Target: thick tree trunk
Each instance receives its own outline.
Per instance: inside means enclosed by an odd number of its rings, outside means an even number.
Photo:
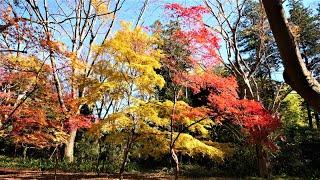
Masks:
[[[291,32],[287,23],[287,21],[284,15],[284,11],[282,5],[282,0],[262,0],[270,25],[272,31],[281,55],[283,61],[284,67],[284,78],[287,83],[300,95],[318,112],[320,112],[320,85],[315,78],[313,78],[311,74],[308,70],[301,56],[299,49]]]
[[[307,115],[309,127],[310,129],[314,129],[313,128],[312,116],[311,109],[308,103],[306,105],[307,111]]]
[[[256,150],[257,158],[258,168],[259,176],[265,178],[269,177],[269,163],[267,153],[263,148],[262,144],[257,144],[256,146]]]
[[[77,132],[77,129],[75,129],[71,131],[70,134],[69,140],[67,144],[66,142],[65,149],[65,155],[64,155],[68,162],[73,162],[74,160],[74,145]]]

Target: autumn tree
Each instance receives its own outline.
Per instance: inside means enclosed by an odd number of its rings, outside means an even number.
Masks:
[[[184,72],[178,74],[174,74],[173,79],[178,84],[191,89],[195,95],[206,90],[207,105],[215,115],[213,120],[220,122],[226,119],[231,119],[232,122],[243,127],[248,136],[248,140],[252,142],[256,147],[257,151],[258,167],[262,176],[266,176],[268,167],[267,166],[268,162],[266,153],[263,146],[275,149],[268,136],[278,128],[280,124],[278,118],[271,115],[269,111],[264,108],[263,105],[256,101],[245,99],[241,99],[238,95],[237,90],[238,86],[234,77],[226,77],[220,76],[214,73],[213,67],[223,61],[218,58],[217,49],[218,45],[216,35],[202,22],[202,14],[210,12],[207,9],[201,6],[189,7],[184,7],[178,4],[172,4],[167,7],[174,12],[173,13],[177,17],[182,19],[182,22],[188,24],[181,27],[188,27],[185,29],[181,28],[175,33],[179,39],[185,40],[185,44],[187,44],[191,55],[187,61],[190,61],[191,68]]]
[[[102,124],[103,127],[107,124],[114,125],[118,124],[124,128],[121,132],[117,132],[118,128],[113,129],[115,132],[110,132],[112,137],[117,134],[120,139],[120,133],[124,133],[121,136],[123,138],[121,142],[126,144],[123,150],[123,162],[120,169],[120,175],[124,172],[126,163],[133,144],[135,142],[136,134],[139,130],[142,119],[137,111],[138,106],[137,102],[139,99],[144,100],[150,99],[156,86],[163,87],[164,81],[161,76],[156,74],[154,70],[155,69],[160,67],[159,59],[161,55],[159,51],[152,49],[152,45],[155,41],[154,37],[149,37],[139,26],[132,31],[130,24],[122,22],[122,29],[117,32],[114,37],[107,41],[101,46],[97,48],[96,54],[98,62],[97,63],[93,70],[97,77],[100,77],[104,79],[96,84],[98,85],[88,89],[88,92],[91,97],[100,96],[104,94],[108,95],[108,99],[114,104],[113,109],[113,113],[106,116],[106,118]],[[91,101],[90,97],[87,101]],[[96,101],[94,97],[92,101]],[[103,132],[107,132],[105,128]]]
[[[154,30],[157,35],[158,33],[163,41],[159,48],[163,50],[166,56],[162,60],[162,68],[160,73],[164,75],[167,83],[165,88],[160,91],[160,98],[169,98],[173,103],[171,123],[171,140],[170,151],[172,158],[176,165],[175,175],[177,176],[179,172],[179,164],[177,156],[175,152],[175,142],[178,140],[179,136],[174,136],[174,131],[185,131],[174,128],[176,123],[175,116],[177,116],[176,107],[179,100],[188,100],[188,89],[184,84],[180,82],[181,78],[187,75],[191,71],[195,70],[198,68],[212,67],[217,59],[216,56],[217,38],[212,34],[208,30],[203,24],[202,19],[202,13],[206,12],[206,9],[201,6],[187,7],[183,7],[178,4],[168,4],[166,7],[170,12],[172,19],[167,27],[161,27],[161,25],[158,21]],[[205,119],[207,115],[203,114],[203,119]],[[201,122],[196,121],[193,125]],[[197,112],[197,107],[193,109]],[[167,94],[162,92],[170,92]]]
[[[88,93],[92,96],[106,93],[112,101],[112,110],[91,132],[105,139],[106,143],[118,144],[123,147],[123,160],[120,169],[120,176],[124,172],[126,164],[130,154],[139,154],[144,157],[152,157],[159,158],[167,154],[173,154],[172,158],[177,158],[175,152],[192,156],[198,154],[203,154],[216,159],[221,159],[224,155],[223,151],[192,136],[192,132],[203,138],[207,137],[208,133],[205,127],[211,123],[207,109],[202,107],[196,108],[191,107],[183,101],[156,100],[155,91],[163,86],[165,82],[162,76],[156,73],[156,69],[161,68],[160,59],[166,58],[160,49],[154,49],[158,42],[157,35],[150,36],[139,27],[132,30],[129,24],[124,23],[123,28],[116,33],[114,37],[107,41],[101,46],[97,47],[96,54],[99,60],[93,70],[97,77],[102,76],[104,81],[89,89]],[[158,144],[159,148],[153,149],[155,142]]]
[[[35,57],[23,57],[6,56],[2,55],[1,63],[1,86],[1,110],[0,114],[1,118],[1,128],[2,136],[8,139],[12,139],[17,146],[22,146],[26,148],[30,147],[43,148],[56,147],[61,145],[66,142],[68,135],[63,124],[63,117],[60,110],[57,97],[52,86],[52,80],[50,77],[50,67]]]
[[[224,3],[216,0],[205,0],[204,3],[209,10],[215,22],[205,24],[211,28],[215,32],[216,32],[223,42],[222,46],[219,50],[219,56],[224,60],[223,62],[226,68],[237,78],[239,85],[240,97],[245,98],[254,99],[262,102],[267,108],[275,113],[286,94],[289,89],[283,84],[273,80],[271,74],[279,69],[279,54],[275,47],[275,43],[268,25],[266,15],[262,6],[260,3],[253,1],[229,1]]]
[[[66,117],[68,117],[70,112],[65,101],[66,96],[69,102],[77,102],[78,109],[88,107],[89,105],[81,103],[81,99],[86,88],[82,86],[78,82],[91,75],[92,67],[95,63],[95,59],[92,55],[92,47],[94,43],[102,43],[100,39],[107,39],[116,20],[115,19],[117,13],[120,9],[124,1],[85,1],[81,0],[73,2],[65,1],[50,1],[50,7],[47,0],[39,1],[30,0],[26,1],[13,1],[9,0],[4,2],[3,7],[6,13],[3,19],[5,24],[15,23],[7,27],[3,33],[2,39],[5,43],[7,49],[13,49],[18,52],[22,50],[23,52],[37,56],[41,55],[49,57],[52,72],[60,106]],[[73,160],[73,152],[77,128],[75,127],[68,130],[69,136],[69,141],[65,145],[65,156],[71,163]],[[75,111],[75,116],[81,115],[81,111]],[[12,39],[17,39],[18,44],[17,47]],[[37,37],[30,41],[30,37]],[[32,28],[24,28],[26,25]]]
[[[261,3],[253,1],[246,1],[243,10],[243,16],[240,21],[239,28],[237,36],[238,40],[238,46],[243,59],[247,63],[250,68],[256,69],[253,75],[256,79],[256,82],[259,88],[260,100],[266,108],[270,110],[274,113],[277,113],[277,110],[282,101],[290,91],[290,88],[280,80],[277,76],[282,66],[281,61],[280,54],[277,49],[276,44],[269,26]]]

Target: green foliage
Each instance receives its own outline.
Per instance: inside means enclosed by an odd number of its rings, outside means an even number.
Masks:
[[[6,156],[0,156],[0,167],[13,168],[26,168],[36,170],[52,170],[56,169],[64,171],[75,172],[88,172],[92,171],[94,166],[93,162],[87,162],[79,164],[71,164],[65,161],[59,161],[58,160],[57,165],[54,160],[44,159],[39,159],[29,158],[25,159],[21,158],[14,158]]]
[[[309,59],[309,62],[311,62],[311,58],[315,57],[316,58],[320,51],[320,46],[318,42],[319,42],[320,38],[319,36],[320,32],[319,28],[319,24],[317,24],[318,19],[318,15],[313,12],[311,8],[306,7],[303,5],[303,1],[299,0],[290,0],[289,3],[289,12],[290,16],[289,21],[294,24],[297,28],[297,38],[296,38],[299,44],[303,54],[305,56]]]
[[[307,66],[308,69],[312,71],[314,76],[318,76],[320,72],[319,69],[319,64],[320,42],[319,44],[320,38],[320,30],[319,15],[320,9],[318,5],[317,13],[313,11],[312,7],[305,7],[302,0],[290,0],[288,5],[289,9],[289,14],[290,16],[288,20],[291,24],[291,31],[294,31],[295,37],[300,49],[302,57]]]
[[[272,157],[273,174],[284,174],[290,176],[296,176],[306,178],[315,178],[319,177],[320,173],[319,169],[320,161],[320,132],[311,130],[307,127],[302,127],[297,126],[293,127],[286,127],[285,132],[286,140],[278,143],[280,147],[281,151]]]
[[[157,90],[156,94],[158,99],[163,101],[166,100],[173,100],[175,95],[174,95],[178,85],[173,82],[173,77],[176,72],[172,72],[173,65],[177,72],[181,71],[186,71],[191,66],[188,63],[191,53],[188,49],[188,46],[180,41],[176,37],[175,39],[175,35],[181,28],[181,24],[177,21],[171,21],[167,25],[163,25],[158,21],[155,22],[153,26],[155,30],[155,34],[159,37],[158,48],[163,51],[164,55],[161,59],[162,67],[157,71],[165,80],[165,86],[162,88]],[[189,100],[187,98],[184,100]]]
[[[297,126],[307,126],[306,119],[306,114],[307,114],[306,110],[303,106],[303,100],[296,92],[292,92],[284,99],[282,104],[281,106],[280,113],[282,117],[282,121],[286,127]]]

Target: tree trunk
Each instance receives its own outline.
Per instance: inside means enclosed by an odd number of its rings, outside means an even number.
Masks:
[[[122,179],[123,174],[125,170],[125,167],[127,163],[129,151],[130,151],[133,139],[133,137],[129,137],[125,148],[124,150],[123,161],[121,165],[119,173],[120,179]]]
[[[180,171],[179,167],[179,163],[177,155],[175,153],[174,149],[171,149],[171,156],[172,158],[175,163],[175,169],[174,173],[175,177],[176,180],[178,179],[179,171]]]
[[[307,68],[301,56],[301,54],[287,23],[282,5],[283,0],[262,0],[268,19],[270,26],[278,47],[283,61],[284,67],[284,80],[302,97],[318,112],[320,112],[320,85],[307,69]]]
[[[318,112],[314,112],[314,117],[315,115],[317,129],[320,129],[320,120],[319,113]]]
[[[125,167],[127,162],[129,150],[128,148],[125,148],[124,152],[123,161],[121,165],[119,173],[120,177],[121,180],[123,175],[123,174],[125,170]]]
[[[101,155],[101,151],[102,147],[101,143],[98,142],[99,149],[98,152],[98,157],[97,161],[96,170],[98,177],[100,174],[100,170],[99,166],[100,166]]]
[[[313,129],[312,115],[310,107],[308,103],[306,104],[307,112],[308,120],[309,128],[312,129]]]
[[[28,147],[26,146],[24,146],[23,149],[23,159],[26,160]]]
[[[75,138],[77,133],[77,129],[75,129],[71,131],[70,134],[69,141],[66,143],[65,148],[65,155],[64,155],[68,162],[73,162],[74,160],[74,148]]]
[[[256,147],[256,151],[258,167],[259,176],[265,178],[269,177],[269,165],[267,153],[263,148],[262,144],[257,144]]]

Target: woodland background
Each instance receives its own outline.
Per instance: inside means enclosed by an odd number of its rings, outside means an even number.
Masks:
[[[268,9],[268,2],[249,0],[209,0],[186,2],[111,0],[24,0],[2,0],[0,7],[0,167],[72,172],[117,173],[121,176],[127,172],[163,172],[174,176],[209,177],[268,177],[272,176],[310,178],[320,177],[320,132],[319,100],[320,4],[296,0],[276,1],[285,7],[286,25],[296,51],[283,47],[284,36],[279,36]],[[288,56],[298,52],[299,64],[291,67]],[[308,83],[300,84],[300,69]]]

